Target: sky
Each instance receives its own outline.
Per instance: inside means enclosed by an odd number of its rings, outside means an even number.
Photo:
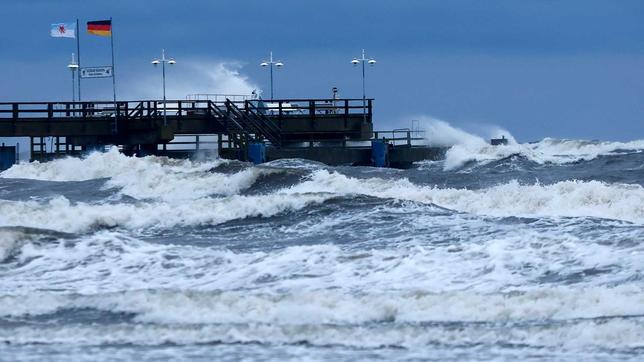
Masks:
[[[161,72],[150,63],[163,49],[178,62],[167,73],[167,90],[169,98],[184,99],[188,93],[248,94],[256,88],[269,97],[269,73],[258,65],[272,52],[286,66],[275,73],[275,98],[331,97],[331,87],[339,87],[341,97],[361,98],[361,72],[349,62],[363,50],[378,63],[366,72],[366,97],[374,97],[374,127],[380,130],[411,126],[411,120],[441,119],[463,129],[504,128],[521,141],[534,141],[545,137],[614,140],[644,139],[644,1],[550,0],[430,0],[366,1],[306,0],[255,1],[201,0],[183,1],[3,0],[0,27],[0,102],[71,100],[72,88],[71,75],[66,66],[76,46],[74,40],[49,37],[50,23],[81,21],[81,66],[97,66],[110,64],[109,39],[90,35],[83,30],[87,21],[113,18],[117,96],[120,100],[158,99],[162,96]],[[111,81],[107,79],[83,80],[82,90],[84,100],[111,100]]]

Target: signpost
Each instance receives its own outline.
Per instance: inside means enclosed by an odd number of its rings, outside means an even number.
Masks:
[[[84,67],[80,69],[80,78],[105,78],[113,76],[113,68],[110,66],[102,66],[100,67]]]

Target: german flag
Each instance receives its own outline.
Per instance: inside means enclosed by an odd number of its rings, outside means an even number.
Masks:
[[[87,29],[88,33],[95,35],[102,36],[111,36],[112,30],[111,20],[101,20],[97,21],[91,21],[87,22]]]

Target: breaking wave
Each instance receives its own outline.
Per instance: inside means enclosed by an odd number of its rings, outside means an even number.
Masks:
[[[431,120],[426,123],[428,144],[443,147],[449,147],[445,157],[444,170],[452,170],[460,168],[470,162],[486,163],[516,155],[522,156],[533,162],[540,164],[563,164],[581,161],[588,161],[596,158],[601,155],[612,155],[644,151],[644,140],[638,140],[627,142],[618,142],[562,139],[546,138],[538,142],[530,143],[518,143],[508,131],[502,130],[494,130],[490,137],[499,137],[503,136],[508,139],[508,145],[493,146],[489,144],[489,140],[454,127],[443,121],[437,120]]]
[[[122,227],[133,230],[146,228],[155,229],[168,229],[179,226],[214,225],[232,220],[256,216],[261,217],[269,217],[285,211],[299,210],[310,204],[323,202],[333,197],[333,195],[299,195],[276,193],[267,195],[252,196],[234,195],[222,198],[214,198],[206,197],[188,202],[175,203],[161,202],[105,204],[72,203],[66,198],[61,196],[43,203],[35,201],[0,201],[0,225],[42,227],[67,232],[86,232],[104,228]]]
[[[272,172],[258,168],[252,168],[230,175],[209,173],[193,180],[183,173],[170,183],[170,177],[164,177],[168,184],[149,186],[147,177],[138,181],[128,178],[131,183],[121,189],[124,194],[144,195],[151,200],[144,202],[96,203],[73,202],[61,195],[49,200],[14,201],[0,200],[0,226],[19,226],[44,228],[65,232],[88,232],[96,229],[119,227],[135,230],[147,228],[166,229],[181,226],[216,225],[227,221],[252,217],[269,217],[285,212],[295,211],[339,197],[349,198],[362,195],[383,199],[408,200],[474,214],[492,216],[592,217],[620,220],[644,224],[644,189],[641,185],[611,184],[598,181],[563,181],[548,185],[535,184],[523,185],[515,181],[477,190],[417,185],[405,179],[391,180],[379,178],[360,179],[324,169],[313,171],[293,186],[278,188],[265,194],[247,195],[239,194],[239,190],[248,187],[261,172]],[[210,189],[205,184],[217,181],[221,183]],[[204,196],[219,193],[225,196]]]
[[[133,326],[125,323],[93,326],[85,325],[57,327],[44,326],[3,329],[0,333],[0,341],[13,345],[34,344],[61,344],[77,346],[98,345],[132,345],[147,346],[172,345],[257,343],[263,345],[302,345],[330,347],[347,347],[360,349],[383,348],[405,348],[420,353],[418,349],[430,348],[433,353],[437,345],[446,348],[473,348],[506,346],[519,348],[552,349],[591,352],[606,349],[615,351],[642,348],[642,325],[640,321],[627,319],[610,319],[605,321],[580,321],[573,323],[557,324],[546,329],[528,325],[513,327],[501,324],[483,325],[471,324],[443,325],[439,324],[331,325],[213,324],[183,325],[164,325],[146,324]],[[392,358],[400,357],[406,351],[398,351]]]
[[[443,188],[416,185],[404,179],[394,181],[377,178],[365,179],[352,178],[339,173],[322,170],[313,173],[309,180],[294,187],[290,191],[301,192],[331,192],[337,194],[362,194],[376,197],[400,199],[434,204],[459,211],[495,216],[557,216],[609,218],[644,223],[644,189],[641,185],[609,184],[597,181],[564,181],[549,185],[522,185],[515,181],[479,190]]]
[[[148,290],[86,296],[54,295],[35,295],[28,297],[1,297],[5,305],[34,306],[46,302],[48,311],[63,310],[73,313],[77,310],[94,310],[135,316],[133,321],[145,323],[136,327],[124,324],[111,324],[103,326],[83,326],[2,328],[0,340],[12,344],[35,343],[129,344],[154,345],[161,343],[187,344],[220,342],[225,343],[240,343],[293,344],[305,342],[321,346],[336,345],[360,348],[374,348],[388,346],[415,348],[437,344],[489,344],[504,343],[529,345],[533,347],[596,348],[644,348],[643,319],[632,316],[642,315],[643,294],[624,288],[596,288],[573,291],[552,289],[512,295],[480,295],[464,292],[448,294],[408,294],[378,295],[370,294],[354,297],[329,291],[321,293],[288,294],[280,296],[230,292],[187,292],[163,290]],[[547,330],[540,326],[545,322],[552,324]]]
[[[344,324],[355,325],[378,322],[415,323],[448,322],[485,322],[520,323],[542,321],[564,321],[568,320],[644,316],[644,290],[632,286],[575,288],[565,287],[545,288],[522,292],[481,294],[476,292],[458,291],[443,293],[420,292],[363,293],[354,296],[331,290],[287,293],[283,295],[263,294],[246,291],[186,291],[165,289],[153,290],[140,290],[112,293],[101,293],[88,295],[68,294],[34,293],[27,296],[1,296],[0,317],[19,317],[51,314],[65,310],[93,309],[106,312],[134,314],[139,322],[166,324],[229,324],[258,323],[287,325]]]
[[[80,181],[107,178],[105,189],[114,188],[119,189],[120,193],[138,199],[161,199],[167,201],[178,201],[196,199],[212,195],[233,195],[251,186],[261,175],[278,171],[269,169],[248,167],[231,174],[222,174],[211,170],[229,161],[218,159],[202,162],[187,160],[177,160],[164,157],[149,156],[140,158],[124,156],[116,147],[113,147],[106,153],[93,152],[85,158],[67,158],[41,163],[37,161],[15,165],[0,174],[3,178],[19,178],[50,181]]]

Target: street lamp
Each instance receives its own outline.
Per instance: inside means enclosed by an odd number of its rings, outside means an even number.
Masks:
[[[271,50],[270,52],[270,56],[268,61],[265,61],[260,64],[260,66],[265,67],[270,66],[270,85],[271,95],[271,99],[272,101],[274,97],[273,78],[273,66],[274,66],[279,69],[285,65],[282,62],[273,60],[273,54]]]
[[[72,53],[71,63],[67,65],[68,69],[70,69],[72,76],[72,102],[75,102],[76,98],[75,79],[76,71],[78,70],[79,66],[76,61],[75,59],[75,55],[76,54]]]
[[[167,126],[166,103],[166,84],[165,67],[166,63],[170,65],[176,64],[176,61],[172,58],[165,58],[165,49],[162,49],[162,55],[161,59],[156,59],[151,62],[155,67],[161,64],[162,66],[163,89],[163,107],[164,113],[163,117],[164,121],[164,126]]]
[[[365,80],[365,63],[373,67],[376,63],[376,60],[372,58],[366,58],[365,50],[363,48],[361,58],[355,58],[350,62],[355,66],[359,65],[357,64],[362,64],[362,77],[363,111],[363,119],[366,123],[366,103]]]

